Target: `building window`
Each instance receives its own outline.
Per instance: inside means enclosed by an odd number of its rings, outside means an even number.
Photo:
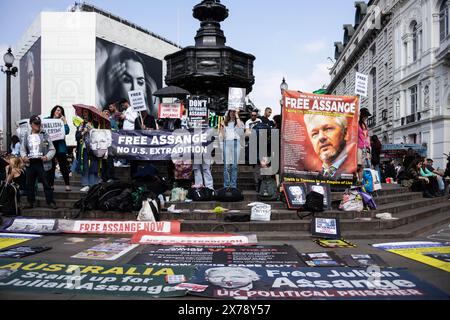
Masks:
[[[413,34],[412,43],[412,52],[413,62],[417,60],[418,54],[419,36],[418,28],[417,26],[417,22],[413,22],[412,27],[412,36]]]
[[[376,46],[375,44],[370,48],[371,58],[373,59],[375,57],[376,53]]]
[[[372,104],[373,116],[376,120],[377,110],[377,99],[378,101],[377,92],[377,73],[375,68],[371,70],[372,84]]]
[[[441,42],[445,40],[449,34],[449,2],[448,0],[444,0],[441,5],[440,10],[439,16],[440,24],[440,40]]]
[[[400,100],[398,99],[396,99],[395,104],[395,118],[398,119],[400,118]]]
[[[417,86],[418,85],[414,86],[409,89],[410,93],[410,100],[411,106],[410,111],[411,109],[411,115],[415,114],[417,112],[418,108],[418,95]]]

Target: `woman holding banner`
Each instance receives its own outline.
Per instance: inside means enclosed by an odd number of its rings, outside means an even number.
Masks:
[[[244,133],[244,126],[239,117],[239,109],[235,110],[229,110],[226,115],[224,122],[220,126],[220,138],[223,142],[224,160],[224,188],[237,188],[237,182],[238,164],[240,156],[240,151],[241,147],[240,140]]]
[[[61,173],[64,179],[66,191],[71,191],[70,184],[69,168],[68,164],[67,155],[68,151],[65,139],[53,141],[54,146],[56,150],[56,154],[52,161],[52,166],[51,170],[47,172],[47,178],[49,185],[53,188],[54,184],[56,165],[56,161],[57,159],[60,169]],[[64,108],[60,106],[55,106],[51,111],[49,119],[60,119],[64,123],[64,127],[65,135],[68,135],[70,133],[70,129],[68,125],[66,120]]]

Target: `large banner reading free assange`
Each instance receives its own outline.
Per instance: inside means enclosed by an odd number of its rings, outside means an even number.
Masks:
[[[321,95],[292,91],[284,91],[282,113],[281,168],[283,176],[285,182],[302,182],[325,183],[332,185],[352,185],[353,175],[357,169],[357,152],[359,109],[359,98],[351,96],[341,96]]]
[[[164,161],[186,157],[189,159],[207,156],[209,153],[215,130],[209,129],[187,130],[165,131],[160,130],[144,131],[122,131],[112,132],[112,144],[110,148],[109,153],[120,158],[125,158],[130,160],[157,161]]]

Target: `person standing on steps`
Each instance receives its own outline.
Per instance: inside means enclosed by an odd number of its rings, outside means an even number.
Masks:
[[[41,130],[41,119],[36,114],[30,118],[31,131],[24,136],[24,140],[21,146],[21,156],[23,160],[27,164],[26,175],[26,180],[28,195],[28,205],[23,209],[30,209],[35,207],[35,191],[36,180],[39,179],[43,184],[46,201],[49,208],[56,209],[56,204],[53,198],[53,191],[48,182],[47,177],[45,172],[50,170],[52,166],[52,160],[56,153],[55,147],[47,134]]]
[[[53,188],[54,184],[56,165],[56,161],[57,159],[60,169],[61,173],[64,179],[65,185],[65,191],[71,191],[70,185],[69,168],[68,164],[67,155],[68,151],[65,139],[54,141],[53,142],[56,152],[56,154],[52,161],[52,167],[50,171],[48,171],[48,179],[49,185]],[[67,120],[65,116],[65,112],[63,107],[59,106],[56,106],[51,110],[50,119],[59,119],[63,121],[65,134],[66,135],[70,134],[70,129],[67,123]]]

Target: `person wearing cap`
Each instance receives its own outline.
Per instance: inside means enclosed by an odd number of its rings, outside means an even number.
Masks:
[[[26,182],[28,194],[28,206],[24,209],[32,209],[35,205],[35,189],[36,179],[39,179],[43,184],[46,201],[49,207],[56,210],[56,204],[53,199],[53,191],[48,182],[46,172],[50,171],[52,167],[52,160],[56,153],[56,150],[48,134],[41,130],[41,119],[36,115],[31,117],[29,122],[32,130],[24,136],[24,140],[21,146],[21,156],[27,166],[26,175]]]
[[[371,145],[367,121],[371,116],[371,114],[367,108],[362,108],[360,111],[360,116],[358,128],[358,169],[357,173],[358,183],[362,183],[362,174],[364,168],[370,168],[371,156]]]

